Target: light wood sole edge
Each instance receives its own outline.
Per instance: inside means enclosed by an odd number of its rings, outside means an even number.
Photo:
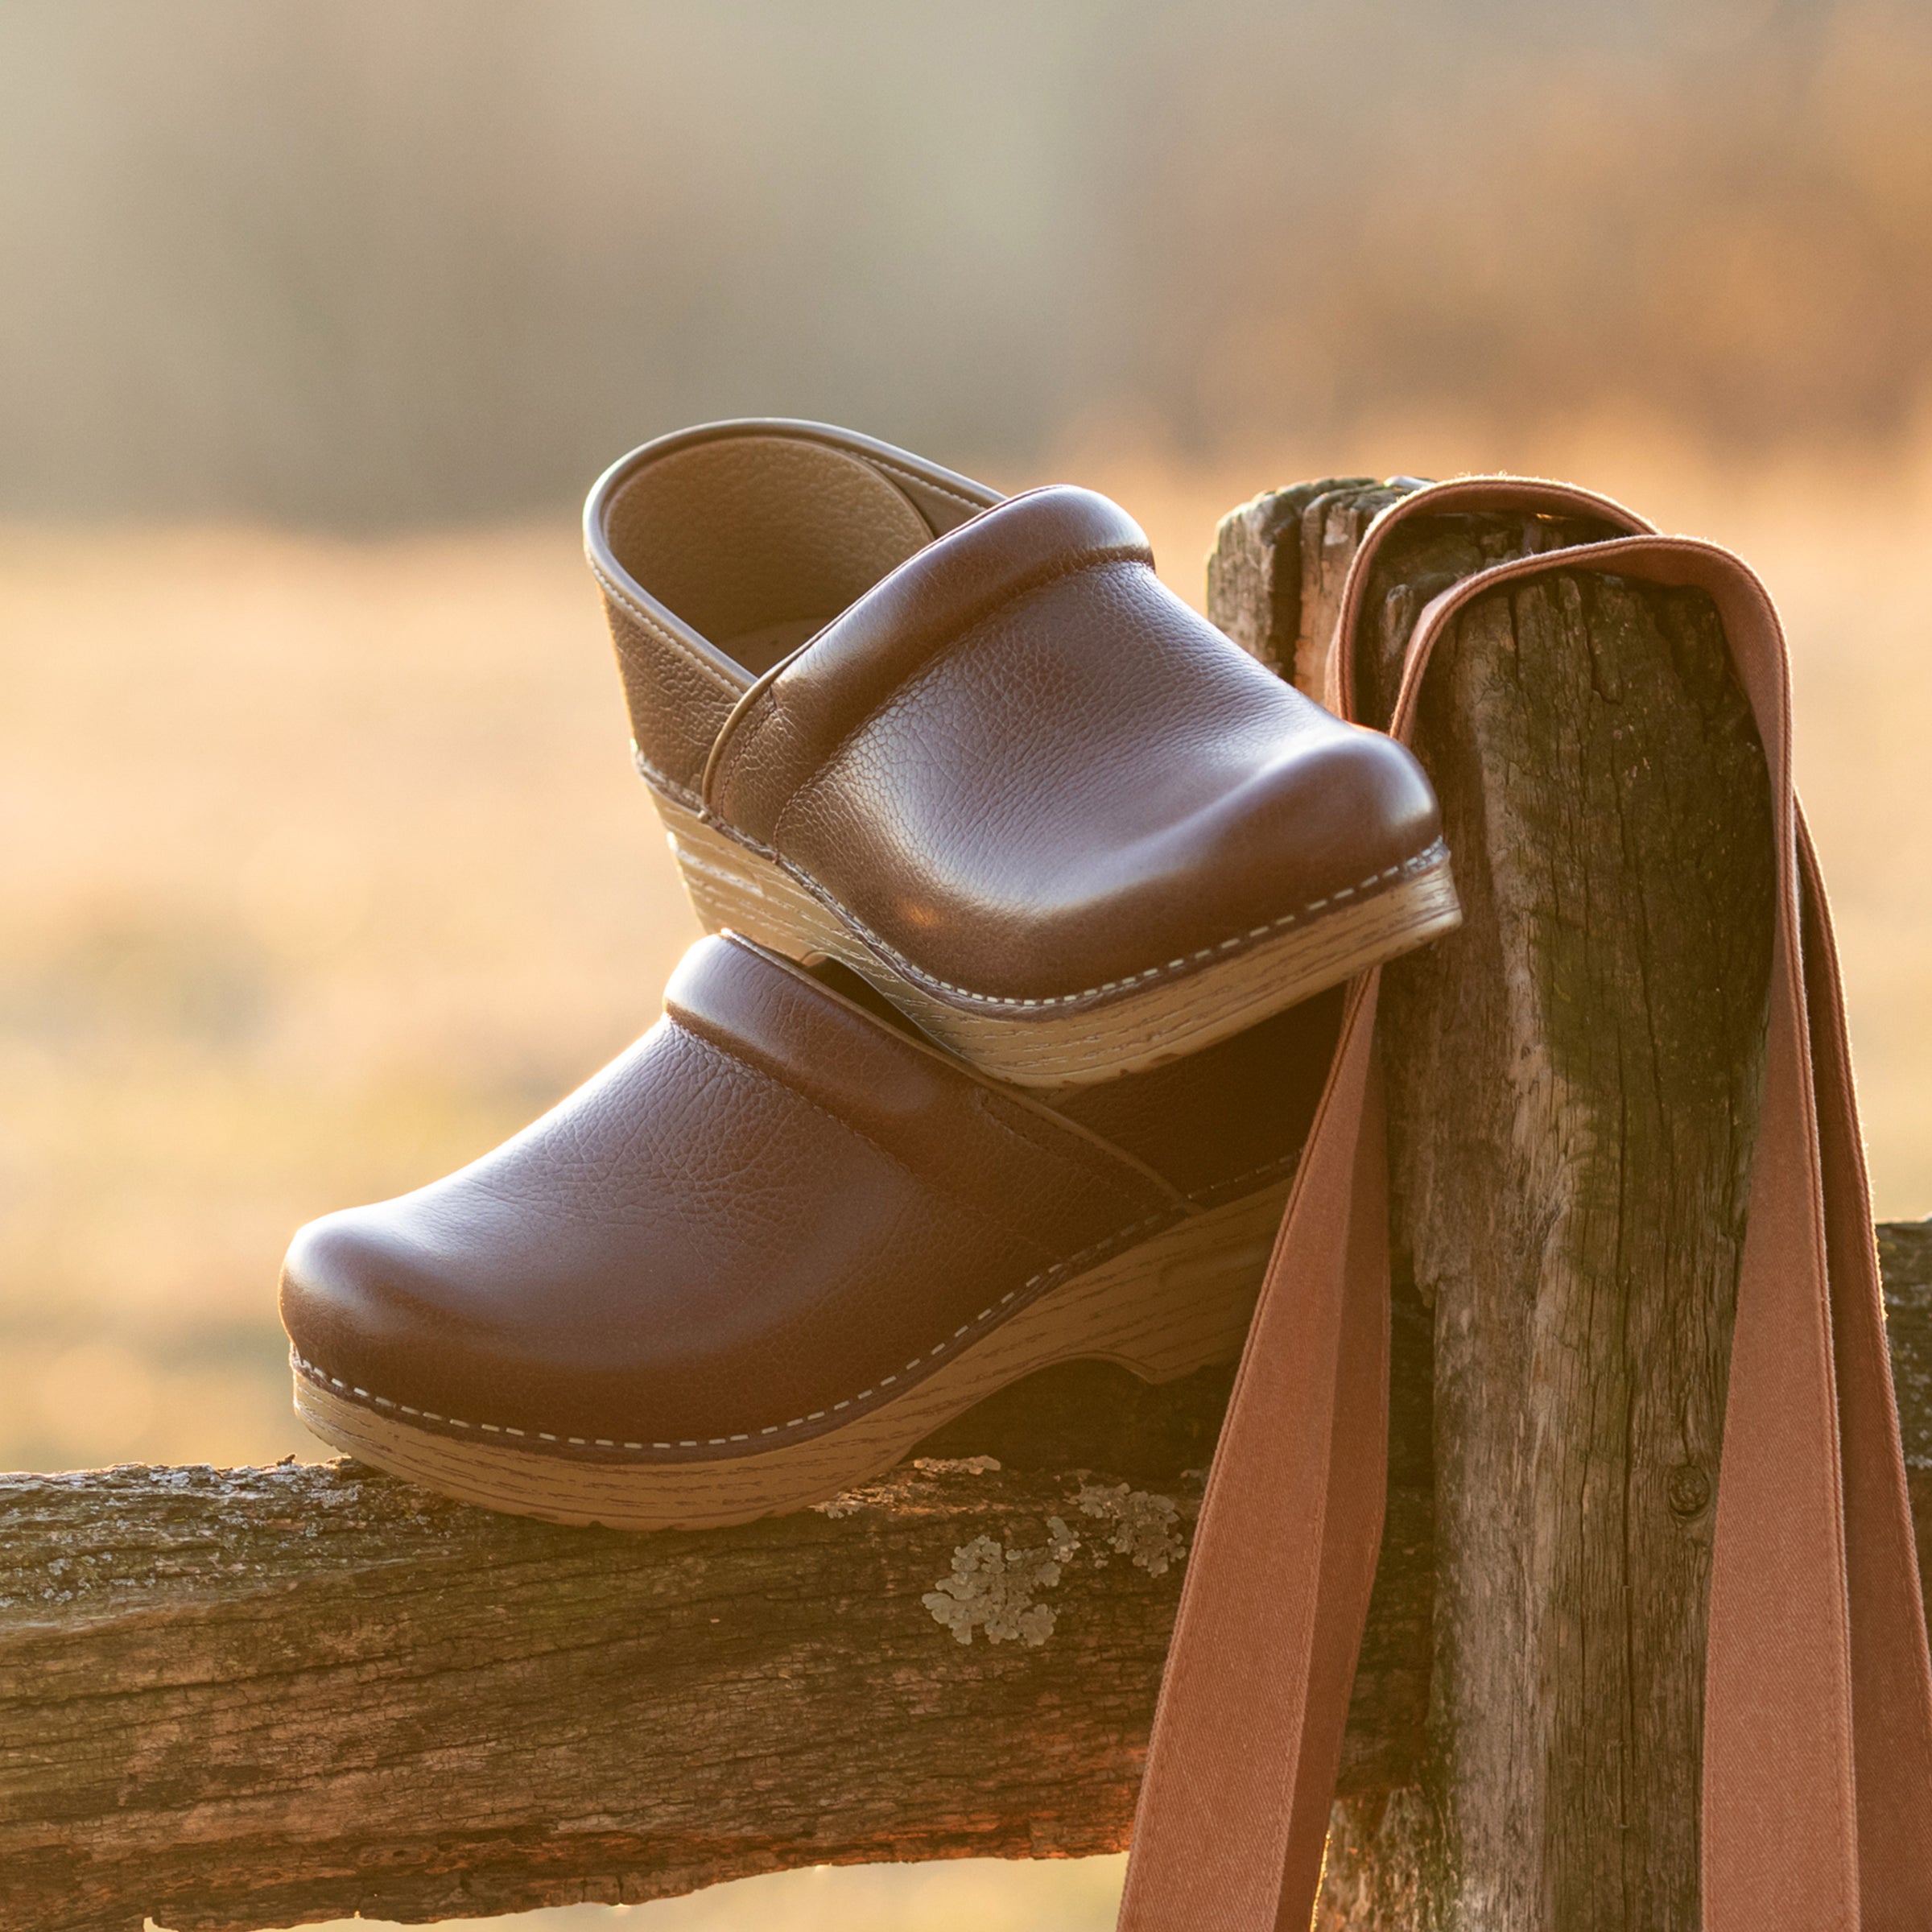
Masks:
[[[1240,1353],[1286,1199],[1286,1183],[1191,1219],[1052,1290],[896,1400],[825,1434],[782,1449],[704,1463],[625,1463],[575,1460],[425,1431],[295,1376],[296,1414],[321,1440],[361,1461],[463,1501],[554,1521],[634,1530],[717,1527],[786,1513],[825,1501],[887,1470],[925,1435],[1007,1384],[1055,1362],[1084,1358],[1117,1361],[1149,1381],[1167,1381]]]
[[[696,913],[708,931],[729,928],[791,958],[832,957],[861,976],[934,1038],[984,1073],[1024,1088],[1071,1088],[1124,1076],[1202,1050],[1282,1010],[1457,927],[1462,919],[1447,855],[1405,878],[1187,973],[1065,1011],[1004,1008],[980,1011],[935,993],[905,976],[780,867],[655,792],[652,793]]]

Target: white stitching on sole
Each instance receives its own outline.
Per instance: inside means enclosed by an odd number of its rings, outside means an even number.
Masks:
[[[1246,932],[1123,978],[1073,993],[1033,997],[995,995],[972,991],[926,972],[840,904],[811,876],[778,852],[753,841],[707,812],[700,823],[777,867],[907,979],[925,988],[972,1004],[1011,1009],[1033,1009],[1072,1005],[1147,984],[1274,935],[1336,904],[1397,879],[1430,869],[1448,857],[1446,842],[1439,838],[1421,852]],[[669,834],[682,868],[686,861],[675,828]],[[730,884],[758,891],[754,883],[724,873]],[[718,867],[701,865],[700,869],[720,877]]]
[[[1163,1212],[1133,1223],[1034,1276],[922,1357],[915,1357],[898,1373],[881,1377],[873,1389],[833,1405],[834,1410],[861,1406],[903,1374],[926,1368],[932,1358],[952,1348],[960,1337],[980,1327],[1030,1290],[1043,1285],[1055,1285],[1117,1245],[1170,1220]],[[351,1399],[358,1397],[372,1404],[383,1401],[331,1376],[291,1348],[291,1359],[298,1369],[313,1382],[327,1384]],[[394,1405],[402,1411],[456,1427],[522,1435],[529,1433],[488,1423],[476,1423]],[[650,1443],[653,1450],[726,1445],[750,1439],[749,1433],[723,1438]],[[757,1432],[762,1437],[824,1420],[832,1410],[822,1410],[778,1425],[766,1426]],[[643,1448],[644,1444],[570,1437],[564,1439],[569,1446],[630,1450]],[[557,1438],[538,1430],[539,1439],[555,1442]]]

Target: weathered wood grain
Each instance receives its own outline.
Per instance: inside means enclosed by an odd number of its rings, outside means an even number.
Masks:
[[[1092,1545],[1071,1480],[911,1471],[854,1499],[850,1509],[700,1536],[625,1537],[490,1517],[342,1463],[264,1471],[122,1470],[76,1478],[10,1478],[0,1491],[0,1922],[14,1932],[138,1932],[145,1914],[178,1931],[282,1925],[355,1913],[407,1919],[499,1912],[551,1902],[638,1900],[797,1864],[983,1854],[1065,1856],[1113,1848],[1129,1812],[1176,1584],[1116,1556],[1100,1571],[1075,1560],[1057,1587],[1033,1592],[1056,1618],[1046,1642],[959,1645],[921,1601],[948,1575],[956,1550],[990,1536],[1004,1549],[1042,1550],[1055,1516]]]
[[[1887,1328],[1913,1510],[1921,1577],[1926,1596],[1932,1599],[1932,1218],[1920,1222],[1880,1224],[1876,1232],[1885,1288]]]
[[[178,1932],[280,1925],[356,1913],[407,1919],[490,1913],[575,1900],[636,1901],[792,1864],[960,1856],[1073,1856],[1124,1844],[1196,1499],[1232,1376],[1218,1371],[1158,1390],[1103,1364],[1073,1364],[1002,1393],[923,1446],[919,1462],[828,1510],[709,1534],[633,1536],[560,1528],[464,1508],[346,1463],[236,1471],[130,1468],[77,1476],[0,1477],[0,1925],[9,1932],[138,1932],[145,1915]],[[1395,1581],[1363,1681],[1353,1783],[1385,1775],[1393,1741],[1419,1732],[1426,1621]],[[961,1643],[927,1603],[984,1537],[1014,1585],[1052,1558],[1059,1521],[1081,1547],[1004,1607],[1021,1634]],[[1141,1496],[1138,1546],[1119,1509]]]

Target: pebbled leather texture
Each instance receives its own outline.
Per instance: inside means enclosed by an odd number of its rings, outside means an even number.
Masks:
[[[608,618],[631,720],[637,758],[647,781],[691,810],[699,808],[701,782],[712,743],[743,693],[744,679],[734,680],[665,634],[664,630],[614,601],[607,601]]]
[[[532,1126],[457,1174],[395,1200],[326,1216],[298,1233],[283,1269],[282,1315],[299,1357],[433,1426],[450,1417],[522,1434],[522,1447],[592,1457],[634,1445],[668,1459],[773,1446],[763,1435],[879,1388],[1009,1296],[1025,1297],[1220,1199],[1258,1191],[1290,1166],[1307,1129],[1337,1018],[1333,999],[1267,1022],[1251,1060],[1266,1073],[1231,1094],[1220,1050],[1146,1076],[1115,1082],[1091,1125],[989,1080],[793,964],[736,938],[714,936],[694,946],[669,984],[663,1017],[638,1042]]]
[[[753,419],[709,425],[661,439],[615,465],[594,489],[586,513],[586,551],[605,598],[639,761],[646,777],[683,803],[695,804],[708,753],[739,697],[778,656],[818,630],[910,554],[999,497],[998,493],[873,440],[813,424]]]
[[[1059,485],[998,501],[910,550],[791,654],[758,664],[736,660],[721,640],[696,640],[712,665],[734,664],[742,695],[726,719],[708,695],[689,705],[687,670],[663,652],[647,663],[633,642],[625,673],[642,761],[667,771],[687,805],[697,738],[714,733],[701,782],[707,819],[787,867],[873,945],[949,996],[1059,1003],[1107,999],[1151,972],[1174,977],[1423,853],[1440,834],[1434,794],[1410,752],[1383,735],[1344,723],[1271,675],[1160,584],[1144,535],[1127,514],[1095,492]],[[693,519],[681,512],[647,530],[637,506],[647,487],[667,506],[679,493],[650,480],[687,455],[653,446],[626,459],[594,493],[586,515],[617,626],[650,598],[645,578]],[[731,544],[707,538],[707,555],[762,557],[760,594],[704,591],[687,549],[671,573],[687,614],[710,601],[760,642],[809,595],[761,550],[761,525],[740,510]],[[828,547],[852,554],[849,517],[866,515],[842,473],[824,494]],[[906,547],[910,497],[876,505],[890,531],[873,559]],[[768,430],[749,440],[758,475],[777,474]],[[789,555],[811,549],[795,505],[782,520]],[[822,463],[840,432],[813,427],[803,447]],[[711,506],[752,502],[756,489],[712,489]],[[736,445],[720,431],[709,459],[722,469]]]
[[[910,557],[841,613],[733,717],[714,753],[706,800],[722,818],[763,844],[775,840],[788,804],[824,772],[851,733],[931,669],[948,649],[964,646],[976,624],[1034,588],[1114,563],[1152,569],[1152,553],[1138,525],[1106,498],[1084,489],[1056,486],[1014,497]]]

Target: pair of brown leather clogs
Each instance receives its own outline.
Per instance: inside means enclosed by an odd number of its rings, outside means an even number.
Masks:
[[[586,512],[590,563],[605,590],[642,770],[704,926],[644,1038],[545,1117],[461,1172],[394,1201],[327,1216],[297,1236],[283,1279],[299,1412],[318,1435],[361,1459],[469,1501],[558,1520],[631,1528],[718,1525],[811,1505],[885,1468],[935,1426],[1006,1381],[1056,1360],[1100,1356],[1160,1380],[1238,1353],[1336,1034],[1343,981],[1455,926],[1458,914],[1435,800],[1419,766],[1393,739],[1339,720],[1249,658],[1160,584],[1142,532],[1105,497],[1059,486],[1010,498],[869,439],[808,423],[745,421],[686,431],[635,452],[597,484]]]

